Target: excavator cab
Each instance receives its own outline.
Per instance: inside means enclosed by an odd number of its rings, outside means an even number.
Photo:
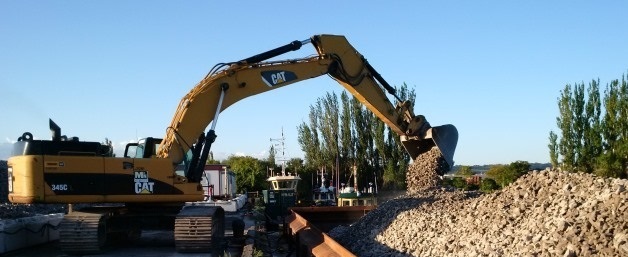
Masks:
[[[140,142],[134,143],[128,143],[125,148],[124,158],[149,158],[154,156],[157,154],[157,150],[162,140],[161,138],[146,137],[148,138],[143,138],[138,141]]]

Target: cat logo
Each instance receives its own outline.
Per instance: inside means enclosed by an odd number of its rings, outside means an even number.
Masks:
[[[154,182],[149,181],[149,179],[147,171],[134,171],[135,193],[138,194],[152,194],[153,192]]]
[[[290,71],[278,70],[273,70],[269,71],[265,71],[261,72],[262,79],[265,84],[270,87],[276,86],[277,85],[282,84],[296,80],[297,78],[296,74]]]

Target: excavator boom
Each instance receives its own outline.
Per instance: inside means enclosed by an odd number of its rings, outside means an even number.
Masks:
[[[407,151],[413,159],[435,146],[439,148],[450,166],[453,167],[453,156],[457,142],[458,133],[453,125],[431,127],[424,117],[413,113],[408,102],[405,102],[396,95],[395,91],[367,61],[361,54],[352,47],[344,36],[330,35],[316,35],[308,40],[296,41],[269,51],[235,62],[221,64],[196,85],[187,95],[182,98],[157,154],[161,158],[170,158],[173,164],[181,163],[189,150],[199,141],[199,136],[212,121],[214,127],[218,114],[239,100],[301,81],[327,74],[333,78],[400,136],[402,142]],[[267,60],[290,51],[298,50],[301,46],[312,42],[318,54],[308,58],[274,61]],[[398,102],[395,106],[388,99],[386,92],[395,97]]]

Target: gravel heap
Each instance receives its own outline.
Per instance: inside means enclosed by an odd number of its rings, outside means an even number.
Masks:
[[[520,178],[514,183],[498,192],[480,195],[449,189],[432,187],[423,191],[416,190],[401,197],[385,202],[350,227],[339,227],[328,233],[344,246],[358,256],[628,256],[628,180],[599,178],[589,174],[572,173],[547,169],[543,171],[533,171]],[[421,170],[427,173],[435,171],[413,167],[414,171]]]
[[[407,193],[409,194],[413,194],[432,188],[439,186],[441,181],[440,177],[446,172],[448,171],[449,167],[446,161],[442,156],[437,147],[433,147],[428,151],[418,156],[408,168],[406,175]]]
[[[7,169],[7,161],[0,161],[0,220],[34,216],[38,215],[56,213],[65,213],[67,209],[66,205],[62,204],[13,204],[8,201],[8,188],[7,184],[8,180]]]

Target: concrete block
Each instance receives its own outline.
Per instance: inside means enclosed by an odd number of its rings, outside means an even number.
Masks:
[[[0,220],[0,253],[3,253],[27,247],[34,245],[46,243],[51,241],[58,240],[59,236],[58,226],[63,218],[63,214],[58,214],[42,215],[38,216],[21,218],[10,220]]]
[[[14,250],[20,249],[26,246],[24,238],[26,237],[26,231],[22,228],[24,228],[24,223],[19,219],[14,220],[4,220],[0,222],[0,238],[1,236],[0,245],[0,253],[8,252]]]

